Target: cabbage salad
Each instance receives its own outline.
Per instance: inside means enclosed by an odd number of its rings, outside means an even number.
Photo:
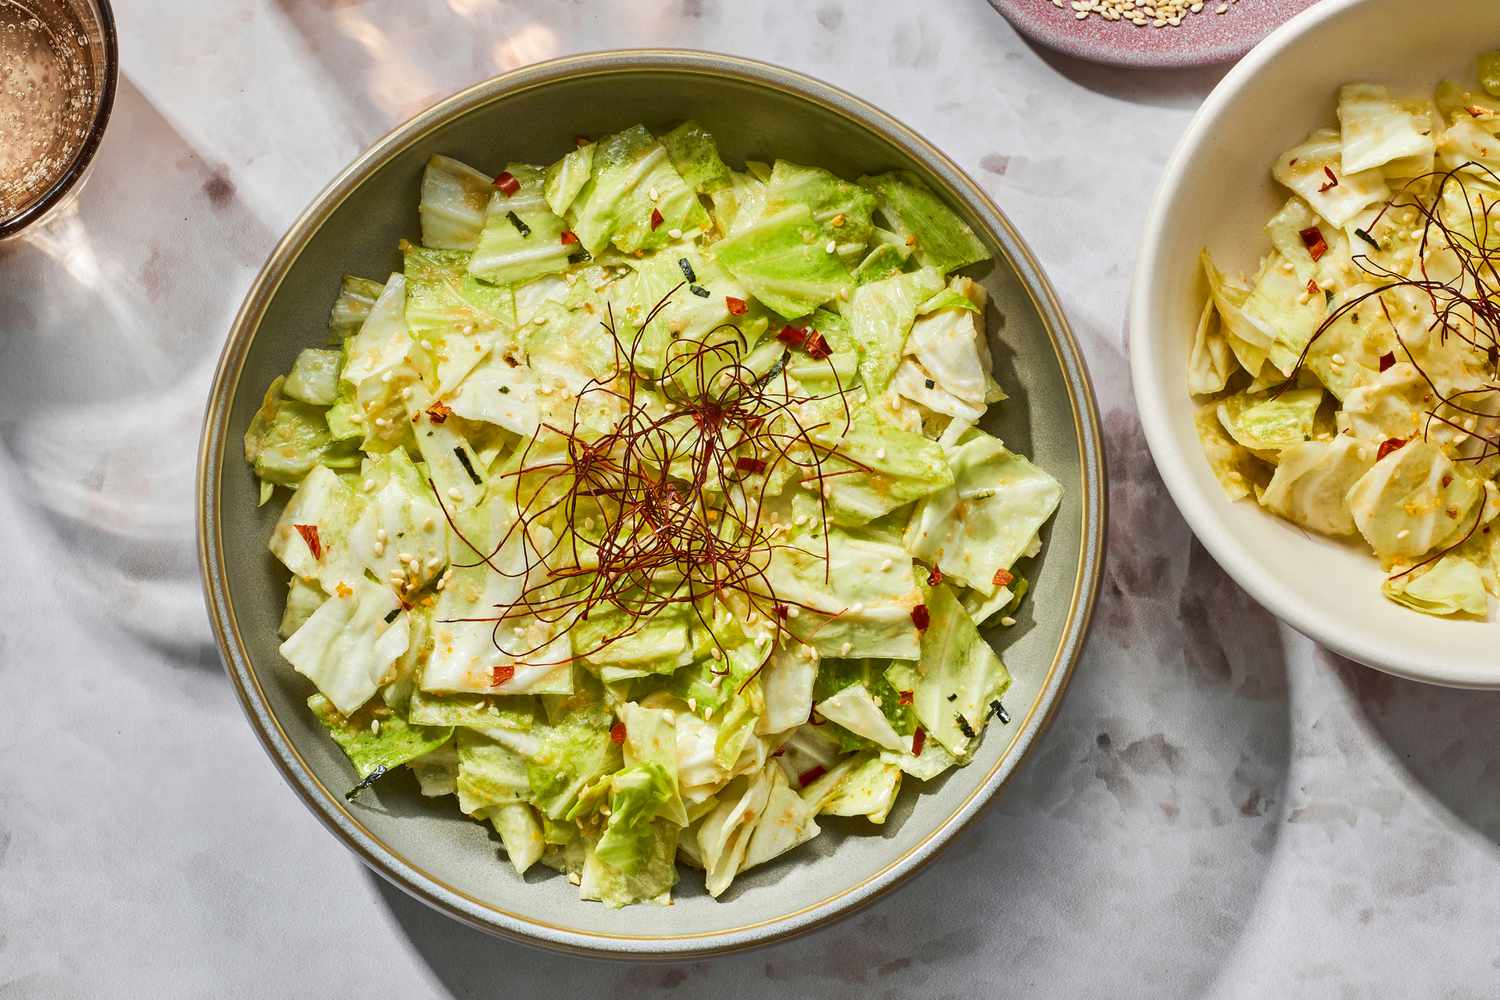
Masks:
[[[1431,96],[1401,97],[1376,84],[1344,85],[1337,97],[1338,128],[1322,128],[1275,160],[1273,177],[1292,194],[1265,228],[1271,247],[1253,276],[1222,274],[1205,249],[1201,258],[1210,292],[1189,353],[1189,388],[1198,401],[1197,426],[1215,475],[1233,500],[1253,496],[1264,508],[1312,532],[1364,542],[1385,572],[1384,595],[1413,610],[1440,616],[1488,617],[1488,596],[1499,596],[1500,533],[1490,529],[1500,506],[1500,364],[1497,360],[1500,276],[1500,52],[1480,58],[1480,87],[1444,81]]]
[[[577,145],[549,167],[511,162],[496,177],[444,156],[432,157],[420,184],[421,245],[401,243],[401,270],[383,281],[347,276],[331,311],[328,346],[307,348],[269,388],[244,441],[266,503],[280,486],[292,489],[269,545],[290,572],[280,654],[318,689],[307,703],[351,761],[360,789],[405,766],[428,797],[454,796],[461,813],[492,826],[517,874],[540,862],[567,875],[588,901],[669,903],[680,862],[702,870],[709,894],[819,834],[820,816],[886,821],[905,777],[921,783],[970,760],[1011,679],[979,628],[1008,623],[1027,588],[1021,567],[1061,498],[1058,482],[976,425],[1004,395],[991,374],[983,287],[957,272],[990,258],[978,237],[913,174],[898,171],[852,181],[787,160],[728,168],[710,134],[691,121],[659,135],[639,126]]]

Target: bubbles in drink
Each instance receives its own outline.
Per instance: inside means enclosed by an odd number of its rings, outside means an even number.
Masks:
[[[18,214],[46,193],[72,163],[88,135],[97,96],[89,38],[66,0],[0,0],[0,221]]]

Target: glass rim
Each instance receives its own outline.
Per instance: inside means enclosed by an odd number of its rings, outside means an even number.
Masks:
[[[116,26],[110,0],[85,0],[95,9],[103,45],[103,60],[99,93],[88,133],[69,165],[46,190],[42,195],[12,218],[0,220],[0,240],[16,235],[32,223],[42,218],[72,190],[87,171],[96,153],[111,114],[116,91],[119,65]]]

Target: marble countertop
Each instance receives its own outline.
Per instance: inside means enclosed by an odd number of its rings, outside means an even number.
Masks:
[[[0,628],[0,997],[563,996],[916,997],[1051,996],[1494,996],[1500,977],[1500,696],[1424,688],[1348,664],[1277,624],[1228,580],[1190,535],[1154,472],[1130,403],[1123,316],[1137,233],[1168,150],[1221,71],[1127,74],[1033,51],[981,0],[733,3],[728,0],[500,2],[496,0],[137,0],[119,5],[123,73],[113,121],[75,214],[0,251]],[[720,960],[647,967],[560,958],[490,939],[423,908],[366,871],[285,788],[244,721],[212,644],[195,568],[193,471],[203,398],[232,313],[272,243],[328,178],[375,137],[437,97],[503,69],[570,52],[647,44],[737,52],[815,74],[893,112],[945,149],[999,200],[1049,270],[1091,362],[1105,420],[1113,479],[1110,565],[1094,634],[1056,721],[1016,780],[938,865],[856,917],[793,943]]]

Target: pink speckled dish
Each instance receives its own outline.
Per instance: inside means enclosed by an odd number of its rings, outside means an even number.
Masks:
[[[1049,0],[988,0],[1017,30],[1035,43],[1082,60],[1133,68],[1176,68],[1212,65],[1236,61],[1281,23],[1313,4],[1317,0],[1238,0],[1222,16],[1214,11],[1223,0],[1206,0],[1202,12],[1187,15],[1179,27],[1139,27],[1128,21],[1107,21],[1095,14],[1080,20],[1067,2],[1059,9]]]

